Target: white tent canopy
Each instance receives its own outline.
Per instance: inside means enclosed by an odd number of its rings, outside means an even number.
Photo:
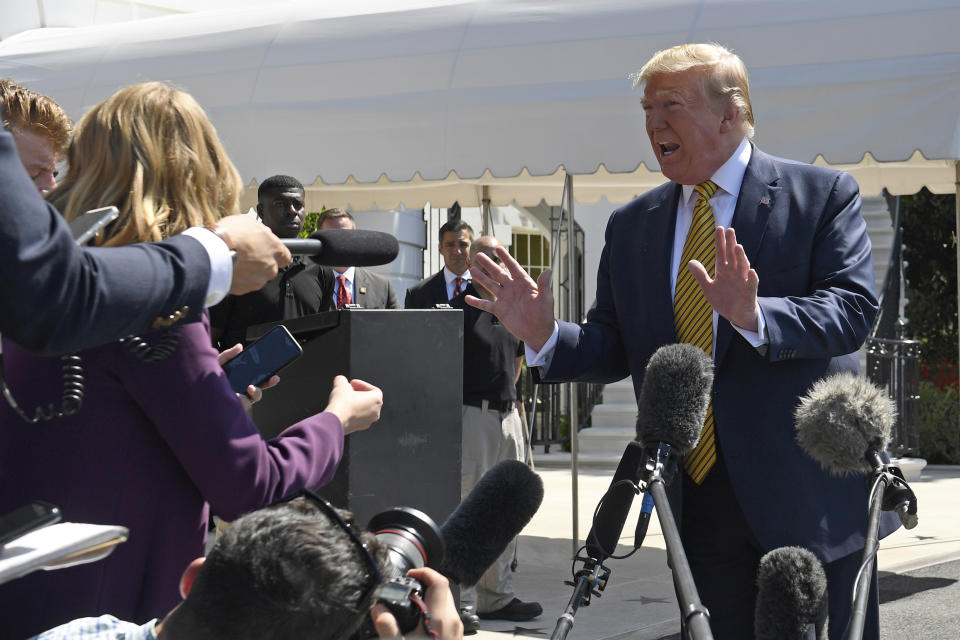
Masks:
[[[736,49],[750,70],[759,145],[768,152],[804,161],[824,160],[853,170],[865,195],[914,192],[925,185],[935,192],[954,192],[955,160],[960,159],[960,5],[957,0],[809,0],[550,0],[329,0],[325,2],[277,2],[261,7],[189,14],[78,28],[32,30],[0,41],[0,72],[56,99],[75,117],[123,85],[146,80],[165,80],[192,93],[207,110],[246,182],[285,172],[315,186],[311,195],[329,206],[349,204],[358,209],[423,206],[423,202],[475,204],[485,197],[493,204],[559,202],[564,171],[575,174],[577,200],[621,202],[663,181],[645,136],[639,98],[628,79],[656,49],[686,41],[717,41]]]

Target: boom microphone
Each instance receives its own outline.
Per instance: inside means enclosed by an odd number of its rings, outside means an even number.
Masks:
[[[864,379],[849,373],[840,373],[818,381],[805,396],[800,398],[800,404],[795,412],[797,440],[801,447],[829,473],[839,476],[871,473],[883,465],[877,453],[884,450],[889,440],[895,413],[893,404],[884,391]]]
[[[308,239],[280,239],[292,254],[309,256],[316,263],[328,266],[350,265],[355,266],[371,266],[387,264],[391,262],[397,257],[399,250],[398,240],[391,234],[375,230],[339,229],[323,229],[313,232]]]
[[[473,586],[533,517],[543,500],[544,491],[542,479],[523,463],[515,460],[507,460],[499,463],[486,472],[467,496],[441,527],[441,535],[447,549],[439,571],[451,580],[462,586]]]
[[[702,349],[689,344],[679,343],[660,347],[649,360],[638,400],[637,439],[646,446],[654,445],[660,442],[670,444],[676,453],[682,455],[693,449],[699,440],[710,398],[713,379],[713,362]]]
[[[816,640],[827,640],[827,580],[820,561],[809,551],[800,547],[782,547],[769,552],[761,558],[757,579],[758,592],[755,611],[755,640],[805,640],[810,637],[809,632],[810,625],[814,625]]]
[[[651,454],[646,448],[665,442],[671,445],[675,453],[681,455],[695,447],[704,422],[711,391],[713,375],[713,362],[700,348],[682,343],[662,346],[650,357],[638,399],[637,440],[628,443],[608,490],[598,511],[587,539],[587,553],[591,558],[600,559],[613,555],[636,492],[626,481],[636,485]],[[649,519],[650,510],[640,515]]]

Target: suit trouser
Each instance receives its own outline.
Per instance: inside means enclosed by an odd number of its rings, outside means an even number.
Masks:
[[[715,640],[747,640],[754,637],[754,612],[757,593],[756,578],[760,560],[765,552],[752,534],[731,487],[721,455],[700,486],[696,485],[680,468],[674,482],[683,481],[683,502],[680,528],[685,552],[693,574],[699,597],[711,614],[711,627]],[[851,610],[851,591],[861,560],[861,551],[824,564],[828,587],[829,636],[831,640],[845,639],[845,631]],[[879,639],[879,608],[877,573],[874,567],[863,637],[867,640]],[[865,524],[867,517],[866,505],[862,505]]]
[[[463,405],[462,410],[462,458],[461,499],[465,498],[487,470],[503,460],[523,460],[523,432],[518,412],[515,408],[503,413],[493,409]],[[461,602],[463,606],[475,604],[479,612],[489,612],[502,608],[514,599],[511,566],[516,546],[515,539],[485,573],[475,587],[461,587]]]

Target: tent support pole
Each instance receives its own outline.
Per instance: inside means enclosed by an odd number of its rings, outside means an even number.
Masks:
[[[572,557],[576,557],[580,544],[579,538],[578,505],[579,498],[578,491],[578,400],[576,383],[570,382],[568,388],[570,413],[568,424],[571,447],[571,453],[572,543]],[[572,175],[565,173],[568,215],[567,253],[568,271],[568,308],[567,318],[569,322],[579,323],[576,300],[579,284],[577,280],[578,274],[576,267],[576,245],[573,182]]]

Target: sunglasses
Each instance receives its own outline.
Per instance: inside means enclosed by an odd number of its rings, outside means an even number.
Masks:
[[[339,526],[346,534],[352,543],[357,549],[366,566],[371,579],[358,602],[362,603],[368,601],[373,592],[382,581],[382,575],[377,562],[366,545],[360,538],[354,527],[343,519],[330,503],[309,489],[302,489],[277,501],[274,505],[282,504],[293,500],[299,497],[303,497],[311,503],[328,518]],[[340,637],[338,633],[332,637]]]

